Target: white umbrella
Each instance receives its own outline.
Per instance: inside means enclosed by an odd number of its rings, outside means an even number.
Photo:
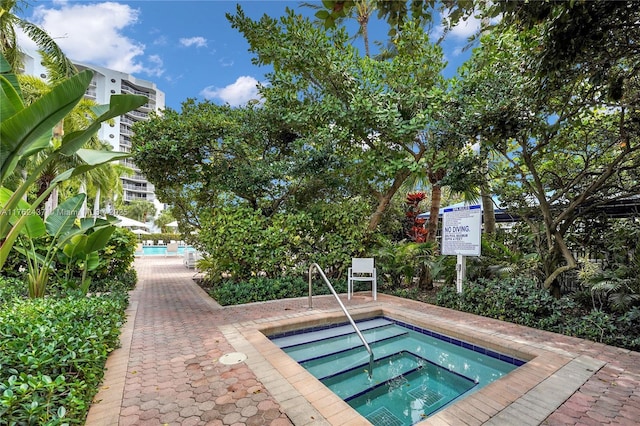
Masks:
[[[141,229],[133,229],[132,232],[139,235],[148,235],[151,233]]]
[[[176,221],[174,221],[169,223],[165,226],[175,228],[179,227],[178,226],[178,222]]]
[[[122,216],[116,216],[119,221],[116,225],[121,227],[128,228],[141,228],[148,229],[148,225],[142,222],[129,218]]]

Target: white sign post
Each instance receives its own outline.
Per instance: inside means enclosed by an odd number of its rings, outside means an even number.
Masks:
[[[482,212],[480,205],[456,207],[449,207],[444,209],[443,220],[441,254],[446,255],[457,255],[457,281],[456,281],[458,293],[462,293],[462,283],[466,275],[466,260],[465,256],[480,256],[481,252],[481,240]]]

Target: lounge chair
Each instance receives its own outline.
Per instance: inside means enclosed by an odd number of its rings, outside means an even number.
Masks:
[[[174,256],[178,255],[178,244],[175,242],[167,244],[166,249],[165,256]]]

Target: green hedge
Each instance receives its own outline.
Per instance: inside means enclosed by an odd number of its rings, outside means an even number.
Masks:
[[[100,280],[111,279],[125,275],[132,267],[135,257],[135,253],[138,241],[138,237],[132,232],[123,228],[116,228],[107,245],[98,252],[100,260],[99,267],[90,273],[93,280]]]
[[[137,273],[135,269],[131,268],[129,270],[111,277],[99,280],[92,281],[89,291],[93,293],[100,292],[123,291],[129,291],[135,288],[137,281]]]
[[[623,314],[619,314],[587,308],[571,296],[565,296],[559,299],[552,297],[548,290],[539,288],[530,278],[510,278],[508,279],[484,279],[465,283],[463,294],[458,294],[453,286],[442,287],[437,296],[437,305],[519,324],[634,350],[640,350],[640,330],[637,326],[640,320],[640,309],[634,308]]]
[[[0,424],[36,425],[83,424],[90,405],[103,377],[104,367],[108,354],[118,346],[120,329],[124,320],[124,311],[127,305],[127,293],[113,292],[109,295],[89,297],[44,298],[31,300],[11,298],[12,302],[5,302],[0,313]]]
[[[209,294],[220,304],[224,306],[289,298],[304,297],[308,296],[308,281],[302,278],[296,277],[285,277],[277,279],[272,279],[261,277],[256,277],[248,280],[236,283],[231,281],[224,282],[209,290]],[[329,288],[322,282],[316,280],[313,284],[313,295],[331,294]],[[337,292],[342,293],[346,292],[346,281],[331,282]]]
[[[13,304],[15,300],[27,297],[27,284],[22,279],[10,277],[4,277],[0,276],[0,312],[4,311],[4,305],[9,304]]]

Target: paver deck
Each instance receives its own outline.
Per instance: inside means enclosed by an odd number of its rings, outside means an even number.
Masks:
[[[332,296],[314,296],[311,311],[306,297],[231,307],[219,307],[192,279],[194,272],[183,267],[181,258],[148,256],[136,259],[139,282],[131,297],[127,321],[121,335],[122,346],[110,355],[103,385],[91,408],[86,422],[88,426],[139,425],[363,425],[370,424],[270,342],[262,333],[271,333],[306,325],[345,320]],[[375,302],[365,293],[358,293],[350,302],[340,297],[355,318],[381,313],[422,325],[473,343],[477,342],[529,360],[525,366],[420,423],[438,425],[538,425],[565,425],[640,424],[640,353],[538,330],[381,294]],[[246,360],[232,365],[220,362],[224,355],[236,352],[246,354]]]

